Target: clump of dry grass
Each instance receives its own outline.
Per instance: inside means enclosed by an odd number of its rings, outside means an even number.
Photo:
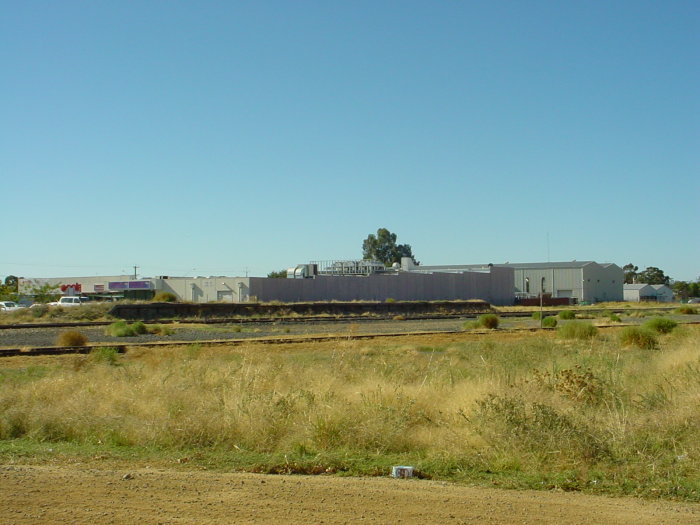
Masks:
[[[56,342],[56,346],[84,346],[88,341],[86,336],[80,332],[76,330],[69,330],[60,333],[57,337]]]

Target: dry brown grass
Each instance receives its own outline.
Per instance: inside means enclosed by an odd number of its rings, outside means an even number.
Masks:
[[[410,454],[414,457],[454,463],[455,468],[504,473],[599,472],[599,478],[666,487],[692,487],[698,473],[700,413],[700,328],[688,327],[661,338],[660,350],[621,349],[611,334],[584,341],[558,339],[555,333],[489,335],[455,334],[376,341],[338,341],[313,344],[268,346],[252,344],[232,348],[191,346],[187,348],[137,349],[109,361],[84,357],[51,367],[45,375],[28,378],[18,372],[0,384],[0,439],[25,436],[34,439],[165,447],[220,447],[266,454],[292,454],[295,450],[352,455]]]
[[[85,346],[88,340],[86,336],[82,333],[76,330],[70,330],[59,333],[56,339],[56,346]]]

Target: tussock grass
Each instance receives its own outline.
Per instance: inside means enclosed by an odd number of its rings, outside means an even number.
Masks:
[[[154,324],[147,327],[147,331],[151,334],[165,336],[174,334],[174,330],[171,326],[158,324]]]
[[[114,337],[131,337],[144,334],[149,333],[149,330],[143,322],[139,321],[130,324],[122,320],[113,323],[106,327],[105,334]],[[150,333],[158,333],[164,335],[168,335],[165,334],[162,326],[158,325],[151,328],[152,332]]]
[[[82,333],[76,330],[70,330],[59,333],[56,339],[56,346],[84,346],[87,342],[87,337]]]
[[[558,322],[555,316],[548,316],[543,318],[542,321],[542,326],[546,328],[554,328],[557,326]]]
[[[655,332],[661,334],[666,334],[670,333],[677,327],[677,323],[670,319],[659,317],[658,317],[645,321],[642,326],[647,329]]]
[[[159,291],[154,296],[152,299],[153,302],[178,302],[177,296],[171,292]]]
[[[499,318],[494,314],[483,314],[478,317],[477,321],[478,321],[480,327],[491,329],[497,329],[499,325]]]
[[[564,324],[558,328],[558,334],[565,339],[576,339],[585,340],[595,338],[598,332],[597,328],[590,323],[579,321],[571,321],[565,324]]]
[[[462,326],[463,330],[488,329],[494,330],[498,328],[500,321],[499,317],[494,314],[481,314],[476,320],[470,321],[465,321]]]
[[[244,468],[264,472],[350,472],[362,474],[386,473],[387,464],[412,464],[429,477],[493,483],[514,487],[550,488],[700,500],[700,441],[700,328],[688,327],[665,337],[660,350],[622,349],[616,338],[561,339],[553,334],[481,337],[442,344],[420,344],[379,341],[347,341],[271,350],[262,346],[169,348],[75,357],[75,361],[35,372],[29,370],[0,375],[0,440],[21,439],[33,442],[81,443],[88,447],[143,447],[169,451],[191,450],[221,456],[226,468]]]
[[[686,315],[696,315],[698,312],[697,308],[689,306],[682,306],[676,309],[676,313]]]
[[[623,329],[620,333],[620,343],[624,346],[635,346],[644,349],[655,349],[658,345],[658,340],[655,332],[648,328],[645,327],[629,326]]]

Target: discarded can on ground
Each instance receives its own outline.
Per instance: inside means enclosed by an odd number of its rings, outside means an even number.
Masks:
[[[393,466],[391,476],[395,478],[409,478],[413,477],[414,471],[414,467],[410,466]]]

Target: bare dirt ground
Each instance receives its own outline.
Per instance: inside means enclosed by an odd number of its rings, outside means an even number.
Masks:
[[[301,523],[345,524],[349,523],[524,524],[685,524],[700,523],[700,505],[591,496],[574,493],[556,493],[475,488],[441,482],[384,478],[349,478],[318,476],[277,476],[233,473],[187,472],[150,468],[131,470],[92,468],[88,466],[36,466],[0,465],[0,524],[73,523],[120,524],[213,524],[248,523],[252,524]]]

